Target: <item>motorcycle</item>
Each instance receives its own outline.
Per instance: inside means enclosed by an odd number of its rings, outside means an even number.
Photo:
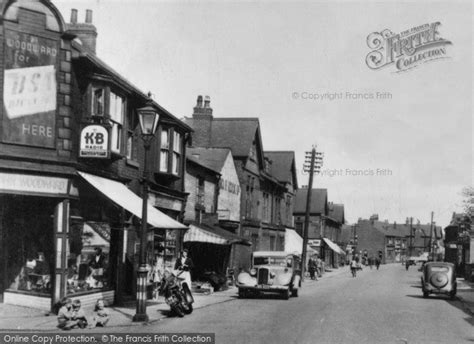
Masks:
[[[176,275],[169,271],[165,271],[160,288],[160,292],[164,294],[165,301],[170,307],[173,312],[180,317],[182,317],[186,314],[191,314],[193,310],[193,305],[194,299],[187,283],[184,282],[184,278],[180,278],[182,271],[181,271]]]

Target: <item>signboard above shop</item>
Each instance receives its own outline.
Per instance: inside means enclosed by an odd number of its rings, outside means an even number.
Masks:
[[[2,141],[10,143],[40,147],[55,148],[57,94],[57,66],[59,45],[57,41],[41,37],[33,33],[19,32],[13,30],[5,29],[4,36],[5,43],[4,48],[3,110],[2,127],[3,134]]]
[[[89,125],[83,128],[81,132],[80,139],[80,146],[79,157],[84,158],[109,158],[109,141],[108,132],[106,128],[100,125],[93,124],[95,125]]]

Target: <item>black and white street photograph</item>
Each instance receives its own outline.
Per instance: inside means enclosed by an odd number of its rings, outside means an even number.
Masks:
[[[474,237],[473,4],[471,0],[104,0],[0,0],[0,209],[0,344],[316,344],[391,344],[474,343]]]

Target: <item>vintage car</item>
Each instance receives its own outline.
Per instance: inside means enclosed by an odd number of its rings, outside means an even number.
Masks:
[[[239,291],[239,297],[243,298],[253,295],[259,295],[265,293],[275,293],[280,295],[285,299],[289,299],[291,296],[298,297],[298,289],[301,285],[301,274],[300,259],[298,255],[280,251],[257,251],[252,254],[252,265],[249,272],[242,272],[238,275],[236,283]]]
[[[423,265],[421,281],[422,287],[423,297],[427,297],[431,294],[445,294],[449,295],[451,299],[454,299],[456,295],[457,287],[454,264],[445,262],[428,262]]]

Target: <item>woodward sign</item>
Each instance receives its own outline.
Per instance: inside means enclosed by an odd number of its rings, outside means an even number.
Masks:
[[[3,140],[10,143],[55,148],[55,125],[57,101],[56,97],[57,91],[56,70],[58,50],[58,45],[56,41],[30,34],[6,29],[5,34],[5,63],[3,100],[4,104],[3,122]]]
[[[69,180],[64,178],[50,177],[5,173],[0,173],[0,191],[7,193],[41,194],[68,195],[68,186]]]
[[[90,125],[83,128],[81,132],[80,139],[80,149],[79,156],[86,158],[108,158],[109,154],[109,146],[108,133],[107,129],[102,126],[98,125]]]

